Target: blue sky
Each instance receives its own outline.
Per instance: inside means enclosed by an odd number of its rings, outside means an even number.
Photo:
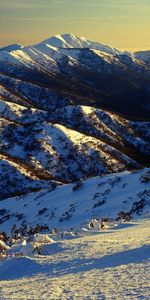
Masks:
[[[21,43],[25,45],[38,42],[55,34],[67,33],[71,33],[109,44],[120,48],[129,49],[150,49],[150,35],[149,31],[150,27],[150,0],[92,0],[94,1],[88,0],[77,1],[71,0],[0,0],[0,24],[1,46],[6,44],[15,43]]]

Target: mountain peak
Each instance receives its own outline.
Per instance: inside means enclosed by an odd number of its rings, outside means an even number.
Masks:
[[[61,35],[57,34],[57,35],[51,37],[43,41],[42,44],[50,44],[52,46],[59,48],[70,48],[71,46],[72,45],[68,44],[63,35]]]
[[[59,48],[90,48],[111,54],[120,54],[124,52],[120,50],[112,47],[108,45],[106,45],[102,43],[96,42],[89,40],[84,37],[77,37],[76,35],[67,33],[65,34],[56,34],[56,35],[49,38],[38,44],[39,45],[47,44],[54,47]]]
[[[39,44],[48,44],[54,47],[59,48],[79,48],[90,47],[90,43],[84,38],[80,37],[78,37],[72,34],[67,33],[65,34],[56,34],[56,35],[49,38],[45,40],[41,43]]]

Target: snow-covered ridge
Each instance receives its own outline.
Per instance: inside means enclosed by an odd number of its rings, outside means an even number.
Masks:
[[[67,52],[65,50],[77,49],[81,50],[82,49],[91,49],[96,52],[103,53],[108,55],[112,55],[116,56],[121,55],[126,55],[130,57],[139,59],[145,62],[149,61],[149,51],[137,52],[133,54],[129,52],[121,50],[105,44],[89,40],[84,37],[78,37],[72,34],[58,34],[51,37],[41,42],[27,47],[17,44],[12,45],[0,48],[0,60],[7,60],[13,63],[24,63],[25,65],[25,60],[28,66],[37,63],[41,63],[42,65],[47,62],[54,63],[53,59],[61,58],[63,54],[67,56]],[[9,55],[5,53],[11,54]],[[69,51],[68,54],[69,56]],[[53,56],[54,53],[54,58]]]
[[[55,35],[55,36],[45,40],[41,43],[37,45],[39,46],[43,44],[48,44],[57,48],[91,48],[97,50],[98,50],[111,54],[119,54],[123,53],[123,51],[112,47],[107,45],[96,42],[89,40],[84,37],[78,37],[72,34],[64,34],[60,35]],[[34,46],[36,46],[35,44]]]
[[[63,182],[72,182],[82,177],[86,178],[104,173],[118,172],[124,169],[128,170],[139,166],[149,166],[149,151],[150,147],[149,140],[149,93],[150,71],[147,65],[132,54],[123,52],[109,46],[93,42],[83,37],[79,38],[73,35],[65,34],[55,36],[41,43],[27,47],[20,47],[5,49],[0,52],[0,110],[2,137],[1,154],[5,156],[6,162],[3,169],[9,168],[9,177],[1,176],[1,185],[9,183],[9,197],[18,193],[22,187],[21,181],[17,181],[18,186],[14,188],[15,176],[13,170],[17,172],[17,178],[22,177],[20,173],[21,167],[32,169],[45,180],[52,179]],[[25,190],[29,191],[27,183]],[[15,163],[12,169],[12,161]]]
[[[131,300],[140,299],[150,299],[149,288],[149,228],[150,206],[150,168],[144,168],[149,166],[150,140],[150,121],[149,116],[150,100],[150,74],[149,53],[131,54],[112,47],[68,34],[54,36],[41,43],[27,47],[12,45],[0,50],[0,121],[1,125],[0,180],[0,276],[1,283],[0,299],[21,299],[25,295],[26,299],[47,300],[90,299],[97,300],[108,298]]]
[[[5,47],[0,48],[0,51],[4,51],[9,52],[19,50],[23,48],[25,46],[23,46],[19,44],[11,44],[13,45],[9,45]]]
[[[65,55],[70,56],[70,53],[73,58],[78,58],[78,51],[74,52],[74,54],[69,51],[69,49],[78,49],[80,50],[86,48],[93,49],[94,51],[98,51],[106,54],[113,55],[118,55],[123,53],[123,51],[117,49],[106,45],[94,42],[82,37],[80,38],[74,35],[70,34],[64,34],[60,35],[56,35],[40,43],[31,46],[25,47],[18,45],[12,45],[0,49],[0,60],[13,63],[14,64],[22,64],[28,67],[33,67],[36,63],[40,64],[50,70],[55,69],[53,70],[58,71],[56,65],[56,61],[61,58]],[[46,66],[47,62],[50,66]]]
[[[4,60],[9,61],[13,63],[23,63],[28,65],[32,65],[36,62],[43,64],[45,62],[51,63],[51,60],[61,58],[64,52],[65,55],[65,49],[80,49],[87,48],[91,49],[108,54],[115,55],[124,53],[121,50],[99,43],[94,42],[82,37],[78,38],[77,36],[70,34],[63,34],[61,35],[57,35],[50,38],[42,42],[28,47],[24,47],[20,45],[12,45],[0,49],[1,53],[0,60]],[[11,54],[9,56],[6,52]],[[52,56],[54,52],[54,57]]]
[[[57,35],[37,44],[26,47],[18,46],[15,47],[1,48],[0,55],[0,63],[6,62],[8,64],[2,67],[3,72],[10,68],[10,73],[15,67],[25,68],[29,71],[32,70],[49,74],[66,74],[70,76],[74,72],[74,68],[85,68],[85,73],[89,70],[99,72],[97,73],[119,76],[129,72],[140,74],[143,76],[149,77],[150,71],[149,66],[146,61],[139,60],[137,56],[131,53],[117,49],[108,45],[95,42],[82,37],[80,38],[71,34],[63,34],[61,35]]]
[[[114,114],[96,108],[85,106],[67,106],[63,108],[59,108],[50,113],[49,112],[21,105],[7,101],[3,97],[0,101],[0,111],[2,134],[2,142],[1,149],[2,153],[5,157],[5,166],[0,166],[3,170],[3,175],[0,179],[0,186],[7,185],[8,189],[1,190],[1,199],[14,195],[21,192],[23,181],[19,181],[22,177],[21,173],[24,168],[29,170],[34,170],[34,172],[40,179],[45,180],[44,186],[47,186],[47,180],[54,180],[62,182],[71,182],[83,177],[85,178],[102,174],[120,171],[126,169],[134,168],[139,166],[138,157],[144,160],[149,153],[149,122],[131,122]],[[29,180],[25,180],[26,184],[24,184],[23,193],[31,189]],[[17,175],[17,185],[13,186],[16,179]],[[36,97],[36,102],[39,95],[35,93]],[[130,149],[133,149],[133,154]],[[12,161],[14,163],[12,168]],[[27,92],[25,88],[26,96]]]
[[[146,51],[135,52],[134,55],[136,58],[146,63],[150,66],[150,50]]]
[[[7,119],[11,121],[16,121],[16,123],[26,124],[27,123],[44,121],[44,120],[48,119],[48,112],[40,110],[33,108],[29,108],[25,106],[16,104],[17,103],[7,102],[4,98],[0,100],[0,117],[6,118]]]

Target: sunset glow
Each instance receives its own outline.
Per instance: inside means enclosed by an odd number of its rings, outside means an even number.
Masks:
[[[150,0],[101,0],[81,0],[83,1],[68,0],[0,0],[0,24],[1,46],[12,43],[20,43],[24,45],[27,45],[38,42],[56,34],[68,33],[72,33],[78,36],[84,36],[90,39],[105,43],[120,48],[132,50],[149,49],[150,47],[150,34],[148,29],[150,28]]]

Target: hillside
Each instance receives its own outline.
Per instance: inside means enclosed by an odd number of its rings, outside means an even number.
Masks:
[[[149,96],[150,70],[148,64],[137,58],[135,54],[128,53],[115,48],[88,40],[84,37],[79,38],[73,35],[66,34],[52,37],[38,44],[27,47],[13,45],[0,49],[0,81],[1,85],[0,92],[1,151],[0,149],[2,174],[0,181],[0,186],[8,186],[7,190],[1,189],[0,200],[29,192],[51,186],[52,181],[58,184],[73,182],[81,178],[88,178],[109,173],[141,168],[149,165],[150,141]]]
[[[21,102],[24,98],[28,98],[30,106],[35,105],[36,108],[44,109],[48,110],[53,109],[53,101],[56,107],[63,107],[66,105],[75,104],[85,105],[108,109],[125,115],[149,118],[149,110],[147,106],[149,102],[149,93],[150,73],[149,64],[145,61],[138,59],[136,54],[125,52],[115,48],[88,40],[84,38],[79,38],[73,35],[65,34],[67,35],[58,35],[50,38],[38,44],[16,50],[10,51],[11,46],[5,49],[1,49],[0,54],[1,83],[3,88],[21,98]],[[40,100],[38,98],[40,92]],[[37,97],[35,98],[35,91]]]
[[[124,221],[134,218],[149,217],[150,201],[150,169],[145,169],[132,173],[126,172],[99,177],[91,178],[87,180],[61,186],[54,187],[49,190],[47,189],[22,196],[4,200],[0,202],[0,208],[1,222],[0,226],[1,230],[10,233],[14,224],[17,228],[26,226],[34,228],[37,224],[44,226],[48,226],[50,231],[54,228],[66,230],[70,230],[71,228],[78,229],[83,226],[93,218]]]
[[[81,178],[87,178],[94,176],[138,168],[144,165],[148,165],[149,159],[149,151],[150,147],[149,142],[149,122],[132,122],[110,113],[90,107],[79,106],[73,107],[68,106],[62,109],[59,109],[50,114],[46,111],[25,107],[2,100],[0,113],[1,117],[1,158],[5,163],[1,162],[3,173],[0,180],[1,186],[8,186],[6,190],[1,189],[1,199],[16,195],[22,191],[23,194],[32,190],[31,186],[27,182],[22,186],[21,172],[30,177],[32,173],[33,187],[41,187],[39,179],[42,180],[43,187],[50,185],[51,180],[62,183],[73,182]],[[16,180],[16,176],[18,177],[17,184],[13,185]]]
[[[0,299],[32,300],[146,300],[150,299],[149,286],[149,260],[150,256],[149,245],[150,193],[150,58],[149,51],[132,53],[107,45],[70,34],[58,34],[36,44],[27,46],[16,44],[9,45],[0,49],[0,215]]]

